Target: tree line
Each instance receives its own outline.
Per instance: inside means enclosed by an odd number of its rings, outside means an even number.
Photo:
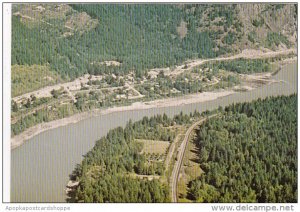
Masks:
[[[124,129],[120,127],[109,131],[107,135],[96,142],[94,148],[85,155],[82,163],[77,165],[72,174],[72,179],[78,181],[79,185],[73,193],[72,192],[68,201],[81,202],[170,202],[169,193],[169,189],[167,184],[157,179],[149,180],[134,178],[131,174],[154,174],[150,172],[154,172],[161,175],[163,171],[160,163],[153,171],[153,167],[147,167],[145,154],[140,154],[142,148],[142,144],[134,140],[137,138],[159,140],[169,140],[171,143],[174,138],[174,134],[164,129],[177,123],[190,123],[191,119],[191,115],[185,115],[182,113],[172,119],[164,115],[158,115],[150,118],[145,117],[140,121],[133,123],[130,120]],[[194,113],[199,117],[200,113]]]
[[[197,145],[200,166],[204,173],[197,179],[188,183],[189,191],[188,198],[198,202],[259,202],[264,203],[287,202],[297,202],[297,95],[268,98],[264,100],[258,100],[251,103],[246,103],[234,104],[226,108],[221,117],[210,119],[204,124],[198,132],[195,141]]]
[[[147,69],[158,67],[166,67],[181,63],[187,59],[192,58],[206,58],[215,57],[222,53],[214,50],[216,45],[214,41],[215,37],[207,31],[200,32],[198,29],[201,15],[204,11],[201,7],[195,7],[194,13],[188,13],[188,5],[181,8],[175,5],[134,5],[130,4],[126,5],[100,4],[75,4],[70,6],[76,11],[81,12],[85,12],[93,18],[98,20],[99,22],[96,28],[90,29],[83,33],[79,33],[74,32],[74,35],[66,37],[62,35],[63,27],[63,20],[55,19],[52,26],[41,23],[37,25],[29,26],[20,21],[20,17],[12,16],[12,64],[17,64],[22,65],[26,64],[31,65],[35,64],[42,65],[50,64],[51,69],[59,73],[64,79],[72,79],[86,73],[96,74],[109,73],[117,73],[122,74],[126,73],[130,70],[135,70],[137,75],[143,76]],[[177,29],[181,21],[187,22],[188,32],[184,38],[180,38]],[[99,63],[106,60],[116,60],[120,62],[122,66],[106,66]],[[230,7],[223,10],[230,11]],[[205,9],[210,6],[203,5]],[[228,24],[232,24],[229,20]]]

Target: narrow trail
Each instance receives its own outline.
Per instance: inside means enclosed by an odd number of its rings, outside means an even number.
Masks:
[[[186,133],[183,141],[178,149],[177,161],[176,161],[172,172],[171,179],[171,183],[170,183],[172,198],[172,202],[176,202],[178,201],[177,194],[177,188],[179,177],[179,175],[182,164],[185,151],[190,135],[195,128],[199,125],[201,124],[209,118],[210,118],[217,116],[219,114],[215,114],[208,117],[208,118],[204,118],[196,122],[191,126],[189,128]]]

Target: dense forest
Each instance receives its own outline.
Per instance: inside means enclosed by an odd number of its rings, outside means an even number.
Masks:
[[[269,72],[273,69],[271,69],[270,59],[254,59],[250,60],[248,59],[240,58],[240,59],[228,61],[223,61],[211,62],[204,65],[202,66],[212,68],[216,70],[220,69],[235,72],[241,74],[249,74],[256,73]]]
[[[136,138],[159,140],[164,140],[172,142],[174,132],[168,131],[166,128],[177,123],[190,123],[190,116],[181,113],[172,120],[165,115],[160,115],[149,118],[145,117],[140,121],[133,123],[130,121],[124,129],[120,127],[112,130],[104,137],[97,142],[92,150],[86,154],[84,159],[81,164],[77,166],[73,173],[73,179],[81,183],[71,195],[71,198],[67,201],[84,202],[169,202],[169,189],[167,184],[157,179],[150,180],[144,179],[139,179],[132,177],[136,174],[153,175],[162,176],[163,168],[161,163],[147,164],[145,155],[141,153],[142,147],[141,143],[136,142]]]
[[[194,141],[197,147],[198,162],[203,172],[198,178],[189,182],[187,198],[196,202],[297,202],[297,98],[295,94],[290,96],[273,97],[248,103],[232,104],[224,109],[219,107],[218,112],[219,116],[209,119],[203,124],[197,132]],[[170,192],[167,182],[156,179],[151,180],[134,178],[134,175],[151,175],[162,176],[164,167],[158,163],[149,165],[144,154],[140,154],[143,145],[135,139],[147,139],[173,141],[176,131],[169,130],[174,124],[186,125],[191,123],[200,116],[199,112],[189,115],[179,114],[172,119],[163,114],[149,118],[145,117],[140,121],[134,123],[130,121],[124,129],[120,127],[111,131],[104,137],[98,141],[92,150],[88,152],[81,164],[77,166],[72,175],[72,179],[80,183],[71,195],[70,202],[170,202]],[[213,113],[206,110],[202,116]]]
[[[275,98],[274,97],[263,100],[258,100],[251,103],[243,103],[235,104],[225,108],[222,117],[210,119],[204,124],[198,132],[195,141],[198,148],[199,161],[201,168],[204,172],[198,179],[189,182],[189,198],[197,202],[268,202],[272,203],[277,202],[297,202],[297,95],[287,96],[283,96]]]
[[[207,32],[197,32],[195,28],[182,39],[178,36],[176,29],[185,15],[184,11],[174,5],[109,5],[77,4],[70,7],[76,12],[84,12],[88,14],[93,18],[99,20],[99,24],[94,28],[82,33],[74,32],[73,36],[64,37],[62,34],[65,29],[61,26],[64,20],[58,18],[49,20],[53,25],[53,27],[40,23],[37,27],[28,27],[20,21],[20,17],[13,16],[12,23],[12,64],[38,64],[43,65],[49,63],[52,69],[58,72],[64,77],[74,78],[88,72],[92,74],[99,74],[108,71],[120,74],[133,69],[137,72],[141,72],[148,68],[162,67],[169,66],[180,63],[187,58],[212,57],[217,55],[213,49],[214,43]],[[119,67],[108,67],[96,63],[106,60],[117,60],[123,64]],[[67,18],[73,14],[66,14]]]
[[[292,44],[288,36],[293,35],[296,16],[294,5],[283,5],[279,8],[274,5],[264,5],[258,10],[262,10],[260,18],[254,17],[258,9],[252,9],[251,19],[243,19],[243,11],[252,5],[247,6],[234,4],[229,5],[187,4],[178,5],[164,4],[75,4],[67,5],[43,4],[39,5],[29,4],[14,4],[12,20],[12,65],[50,65],[51,70],[58,72],[65,79],[73,79],[86,73],[95,74],[111,73],[122,74],[126,73],[130,70],[134,70],[138,76],[143,75],[149,68],[168,67],[179,64],[188,59],[199,58],[209,58],[240,51],[245,48],[256,48],[257,44],[270,48],[277,48],[280,44],[291,48]],[[105,66],[101,62],[111,60],[120,62],[121,66]],[[274,17],[278,14],[287,16],[285,23],[279,23]],[[284,33],[278,32],[277,28],[283,29],[282,24],[286,25]]]

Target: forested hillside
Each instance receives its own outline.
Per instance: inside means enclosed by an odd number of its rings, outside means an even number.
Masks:
[[[264,5],[256,7],[241,5],[160,5],[125,5],[84,4],[68,5],[43,4],[39,5],[28,4],[13,5],[12,30],[12,65],[50,65],[51,70],[58,72],[64,79],[72,79],[85,73],[100,74],[106,71],[122,74],[132,70],[141,75],[150,68],[171,66],[193,58],[208,58],[240,51],[245,48],[257,48],[261,46],[274,49],[292,47],[295,43],[295,31],[297,11],[294,5]],[[121,66],[109,66],[103,65],[102,61],[117,61]],[[277,22],[276,18],[278,14],[285,17],[284,22]],[[246,10],[251,15],[249,20],[241,15]],[[285,30],[279,30],[282,24]],[[257,11],[263,11],[258,16]]]
[[[198,202],[273,202],[297,202],[297,96],[293,95],[288,97],[269,98],[265,100],[260,100],[250,103],[245,103],[232,105],[226,108],[221,118],[214,118],[207,121],[200,129],[197,135],[196,142],[198,149],[199,161],[201,168],[204,172],[197,180],[190,181],[188,198]]]
[[[94,147],[85,157],[81,164],[77,166],[73,173],[73,179],[80,183],[70,196],[69,202],[162,202],[170,202],[169,189],[165,180],[157,179],[148,180],[147,176],[155,176],[162,179],[164,167],[163,163],[159,160],[154,160],[153,155],[149,158],[149,154],[143,154],[143,144],[136,140],[141,139],[162,140],[168,142],[173,142],[175,132],[169,129],[176,123],[184,124],[190,122],[190,117],[186,115],[180,114],[173,120],[164,115],[164,116],[159,115],[151,118],[146,117],[142,120],[135,123],[129,122],[125,128],[119,128],[112,130],[104,137],[98,141]],[[136,176],[140,176],[146,179],[140,179]]]
[[[288,85],[289,81],[279,76],[287,74],[284,64],[297,61],[297,4],[250,4],[34,4],[12,4],[11,78],[12,82],[11,121],[12,149],[16,140],[36,133],[36,129],[43,130],[55,127],[49,122],[78,114],[78,120],[96,112],[106,113],[106,109],[114,107],[112,111],[174,106],[179,108],[183,105],[215,100],[234,93],[245,92],[273,83]],[[179,166],[182,189],[175,192],[179,200],[190,202],[297,202],[297,94],[289,96],[273,97],[248,103],[234,104],[222,109],[186,115],[182,113],[172,118],[160,115],[138,121],[109,131],[107,135],[96,142],[94,147],[84,157],[71,174],[66,190],[69,202],[171,202],[170,194],[176,186],[171,186],[172,170],[176,161]],[[213,118],[208,118],[196,133],[191,149],[193,153],[193,169],[187,167],[189,158],[181,162],[182,143],[190,125],[212,113],[219,113]],[[195,171],[192,178],[185,178],[191,171]],[[116,108],[120,106],[128,106],[128,108]]]
[[[186,198],[196,202],[208,202],[212,203],[231,202],[297,202],[297,95],[273,97],[248,103],[233,104],[224,109],[220,107],[218,111],[219,115],[206,121],[200,128],[194,140],[197,147],[196,152],[199,158],[195,160],[201,167],[198,177],[187,184],[188,190]],[[97,141],[95,146],[85,157],[81,164],[77,166],[73,173],[73,180],[80,183],[71,193],[69,201],[83,202],[170,202],[168,181],[163,180],[164,166],[159,160],[153,160],[153,155],[149,159],[149,155],[144,154],[143,145],[147,145],[148,140],[142,143],[136,141],[141,139],[162,140],[173,142],[175,133],[178,133],[174,125],[188,125],[194,120],[201,116],[196,112],[190,116],[181,114],[172,119],[165,116],[157,116],[150,118],[146,117],[135,123],[129,122],[124,129],[118,128],[110,131],[107,136]],[[149,180],[147,176],[157,176],[158,179]],[[138,179],[133,176],[143,176],[145,179]],[[210,114],[207,110],[203,115]]]

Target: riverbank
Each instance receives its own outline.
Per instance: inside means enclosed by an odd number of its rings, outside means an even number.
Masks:
[[[197,94],[192,94],[181,97],[162,99],[146,102],[135,102],[128,106],[123,106],[104,109],[97,109],[90,111],[80,113],[61,119],[36,125],[27,129],[23,132],[11,138],[11,149],[15,149],[21,145],[27,140],[47,130],[56,128],[70,124],[79,122],[79,121],[103,114],[126,111],[147,109],[164,107],[177,106],[185,104],[199,103],[214,100],[217,98],[229,95],[238,92],[249,91],[259,87],[254,84],[267,84],[277,82],[268,79],[272,76],[267,73],[263,73],[262,75],[253,74],[244,76],[244,80],[247,80],[246,84],[240,85],[235,87],[231,90],[216,92],[205,92]],[[196,60],[189,63],[189,69],[183,69],[178,66],[174,73],[176,73],[179,69],[182,71],[190,69],[203,63],[209,61],[216,61],[231,60],[239,58],[256,58],[257,56],[262,57],[273,57],[284,54],[296,53],[294,49],[289,49],[287,50],[274,52],[270,51],[265,52],[250,50],[245,50],[240,54],[228,57],[204,60]],[[19,101],[25,97],[29,98],[31,94],[37,95],[39,97],[39,95],[50,95],[51,91],[55,88],[59,89],[62,85],[62,84],[51,86],[49,86],[36,91],[19,96],[14,98],[15,101]],[[65,83],[64,86],[71,90],[77,89],[80,84],[89,80],[89,75],[84,76],[72,82]],[[75,96],[71,94],[71,98],[76,102]],[[286,62],[293,62],[295,58],[290,59]]]
[[[291,95],[297,92],[297,86],[298,72],[296,60],[293,63],[282,66],[281,70],[270,78],[271,82],[276,79],[277,83],[268,83],[254,89],[244,92],[236,92],[230,95],[218,98],[214,100],[200,103],[185,104],[180,106],[155,108],[135,111],[135,110],[105,114],[83,120],[77,123],[64,126],[49,130],[32,137],[22,145],[11,152],[11,180],[10,184],[11,190],[11,202],[65,202],[66,198],[65,188],[69,180],[69,176],[77,165],[82,162],[83,156],[95,146],[95,142],[108,133],[112,129],[119,127],[125,127],[129,120],[135,122],[140,120],[144,117],[151,117],[159,114],[163,116],[164,112],[167,116],[171,117],[182,112],[186,114],[192,113],[196,110],[201,113],[207,110],[212,110],[216,109],[220,106],[225,107],[233,103],[250,102],[259,98],[264,99],[271,96]]]
[[[236,91],[230,90],[225,91],[213,92],[205,92],[196,94],[192,94],[180,97],[171,98],[167,99],[162,99],[146,102],[137,102],[130,104],[132,105],[126,106],[114,107],[106,109],[97,109],[90,111],[85,112],[76,114],[72,116],[61,119],[39,124],[27,129],[23,132],[11,138],[11,149],[14,149],[20,146],[27,140],[45,131],[67,125],[76,123],[82,120],[101,115],[117,112],[131,111],[135,111],[147,109],[167,107],[184,105],[188,104],[205,102],[215,100],[215,99],[233,94]]]
[[[270,84],[280,82],[271,78],[274,73],[258,73],[260,74],[244,75],[242,77],[244,83],[229,90],[225,90],[214,92],[206,92],[194,94],[191,94],[183,96],[164,99],[160,99],[146,102],[135,102],[128,106],[121,106],[104,109],[96,109],[76,114],[69,117],[48,122],[39,124],[34,126],[27,129],[23,132],[11,138],[11,149],[14,149],[20,146],[27,140],[45,131],[56,128],[71,124],[74,124],[78,122],[92,117],[111,113],[129,111],[134,111],[157,108],[164,108],[168,107],[185,105],[189,104],[206,102],[214,100],[218,98],[230,95],[239,92],[250,91],[259,87],[265,84]],[[295,62],[294,58],[293,60],[287,61],[282,62],[282,65],[290,63]],[[278,71],[274,72],[277,73]]]

